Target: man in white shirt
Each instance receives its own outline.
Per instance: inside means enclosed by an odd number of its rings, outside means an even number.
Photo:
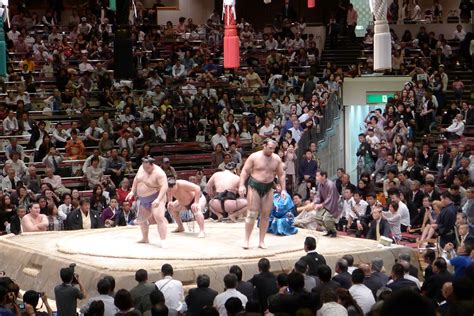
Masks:
[[[80,308],[80,314],[88,314],[91,303],[95,301],[102,301],[104,305],[104,316],[115,316],[119,312],[118,308],[114,305],[114,297],[110,295],[111,289],[110,281],[106,279],[100,279],[97,284],[97,290],[99,295],[89,298],[85,304]]]
[[[444,132],[444,136],[448,139],[457,139],[461,138],[464,132],[465,127],[462,114],[457,114],[453,122],[450,126],[446,128],[442,128],[441,131]]]
[[[52,169],[53,172],[55,172],[61,167],[59,166],[64,159],[63,155],[58,152],[54,146],[53,146],[51,147],[50,147],[49,151],[42,161],[45,165],[48,168]]]
[[[113,124],[111,119],[110,118],[110,113],[106,111],[105,110],[103,114],[97,121],[97,126],[102,129],[102,130],[107,132],[111,135],[112,135],[114,131],[113,128]]]
[[[85,130],[86,142],[88,144],[92,146],[96,146],[99,143],[101,135],[104,131],[99,127],[98,128],[96,120],[91,120],[90,123],[89,127]]]
[[[48,41],[51,45],[53,43],[56,38],[57,40],[61,42],[63,38],[62,35],[58,33],[58,30],[56,26],[55,26],[53,27],[52,28],[51,33],[48,37]]]
[[[82,74],[87,71],[92,73],[93,71],[94,73],[94,68],[88,61],[88,59],[86,55],[83,55],[81,61],[81,62],[78,67],[81,74]]]
[[[180,60],[178,59],[175,64],[172,68],[172,76],[174,79],[178,79],[182,78],[186,76],[186,73],[185,66],[181,64]]]
[[[376,148],[377,148],[380,143],[380,139],[375,135],[374,130],[372,127],[368,129],[368,132],[366,138],[367,141],[370,146],[375,149]]]
[[[302,133],[303,133],[300,127],[300,123],[297,118],[296,120],[293,120],[293,125],[289,130],[292,134],[292,139],[295,140],[296,143],[299,143],[299,141],[301,138]]]
[[[17,142],[17,138],[11,138],[10,140],[10,144],[7,145],[4,150],[5,150],[5,155],[7,159],[11,159],[11,156],[13,152],[16,152],[20,154],[20,159],[24,161],[25,155],[23,146],[19,145]]]
[[[11,30],[7,33],[7,37],[14,43],[16,43],[18,39],[18,37],[22,34],[17,30],[17,26],[13,24]]]
[[[227,316],[227,312],[225,306],[227,300],[232,297],[236,297],[242,301],[242,305],[245,306],[248,300],[247,297],[237,290],[236,289],[237,284],[238,280],[236,275],[229,273],[224,278],[225,291],[219,294],[215,297],[213,305],[218,311],[220,316]]]
[[[367,315],[370,311],[372,307],[375,303],[375,300],[372,292],[367,286],[363,284],[365,276],[363,271],[360,269],[355,269],[352,273],[352,285],[349,289],[350,293],[354,299],[361,308],[364,315]]]
[[[211,141],[211,143],[214,150],[216,146],[216,145],[220,143],[224,148],[225,149],[229,148],[228,147],[228,144],[227,139],[223,134],[223,128],[219,126],[216,130],[216,134],[212,136]]]
[[[393,190],[395,191],[390,192],[390,195],[391,201],[398,203],[398,213],[400,214],[401,220],[400,220],[402,232],[403,232],[407,231],[410,227],[410,215],[409,210],[406,204],[402,201],[400,197],[400,192],[397,190]]]
[[[464,41],[466,34],[466,32],[462,29],[462,25],[458,24],[460,25],[457,25],[456,29],[453,33],[453,40],[461,42]]]
[[[273,132],[274,126],[275,125],[271,124],[271,119],[267,117],[265,120],[264,124],[260,129],[258,134],[264,138],[270,138]]]
[[[50,168],[46,168],[46,176],[42,181],[43,183],[47,183],[51,185],[55,193],[61,196],[64,194],[70,194],[71,190],[70,189],[65,187],[62,183],[61,177],[58,175],[54,175],[53,170]]]
[[[92,155],[91,155],[86,159],[82,168],[83,173],[85,174],[87,170],[87,169],[91,164],[91,162],[92,158],[97,157],[99,160],[99,168],[103,170],[105,173],[106,168],[107,160],[106,158],[100,155],[100,152],[98,148],[94,148],[93,153]]]
[[[172,266],[168,264],[164,264],[161,268],[161,271],[163,278],[155,283],[157,289],[163,293],[165,300],[165,304],[170,310],[180,312],[182,313],[186,311],[184,300],[184,292],[182,282],[178,280],[173,279],[173,270]]]
[[[365,235],[368,228],[368,223],[366,222],[365,215],[367,210],[368,204],[365,200],[363,200],[361,195],[359,191],[355,191],[353,194],[353,199],[354,203],[348,217],[348,226],[356,230],[356,237],[360,237],[361,235]]]
[[[150,129],[153,130],[157,139],[157,141],[162,142],[166,142],[166,139],[167,137],[161,124],[160,120],[156,120],[153,125],[150,126]]]
[[[268,38],[265,42],[265,46],[266,50],[270,51],[272,50],[276,50],[278,47],[278,42],[275,38],[274,40],[273,34],[270,33],[268,36]]]
[[[310,109],[307,113],[303,113],[298,119],[300,123],[304,123],[311,119],[314,121],[314,117],[315,113],[314,109]]]
[[[296,32],[294,41],[293,46],[295,50],[298,50],[302,48],[305,48],[305,44],[303,39],[301,37],[300,33],[297,33]]]
[[[6,135],[13,135],[17,133],[19,129],[18,122],[17,118],[15,117],[15,113],[13,110],[9,110],[8,115],[3,121],[3,134]]]
[[[20,160],[20,154],[17,152],[13,152],[11,155],[11,159],[7,160],[5,164],[9,164],[15,171],[17,176],[21,178],[26,174],[27,170],[27,168],[23,160]]]
[[[62,123],[58,122],[55,127],[52,134],[52,141],[55,145],[55,146],[60,148],[64,148],[67,141],[71,136],[63,127]]]

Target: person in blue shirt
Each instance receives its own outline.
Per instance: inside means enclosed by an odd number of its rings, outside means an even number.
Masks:
[[[463,244],[459,245],[457,251],[457,255],[450,260],[447,260],[448,254],[454,250],[454,244],[450,243],[446,244],[443,250],[442,254],[443,258],[445,258],[449,265],[453,266],[455,270],[454,275],[455,278],[460,278],[464,276],[466,268],[474,262],[470,255],[474,248],[474,239],[469,237]]]

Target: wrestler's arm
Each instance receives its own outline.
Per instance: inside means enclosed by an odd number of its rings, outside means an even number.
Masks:
[[[132,197],[137,195],[137,188],[138,182],[137,177],[140,172],[141,172],[142,168],[141,166],[140,166],[137,172],[137,173],[134,178],[132,185],[131,192],[127,195],[126,200],[129,201]]]
[[[211,176],[211,177],[208,182],[206,186],[205,190],[209,196],[213,196],[214,194],[214,176]]]
[[[278,160],[277,175],[282,192],[285,191],[286,191],[286,174],[284,170],[283,163],[278,155],[274,155],[276,156]]]
[[[239,183],[239,187],[244,186],[251,172],[251,168],[252,170],[254,156],[252,155],[250,155],[246,161],[241,171],[240,179]]]
[[[48,219],[46,215],[42,215],[42,219],[41,224],[40,222],[37,226],[38,231],[46,231],[49,225],[49,223]]]

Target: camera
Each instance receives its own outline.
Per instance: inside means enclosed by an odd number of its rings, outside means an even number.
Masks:
[[[71,263],[69,266],[70,270],[71,268],[74,274],[73,275],[73,279],[71,283],[73,285],[77,285],[78,283],[78,281],[77,276],[78,276],[75,272],[76,263]]]

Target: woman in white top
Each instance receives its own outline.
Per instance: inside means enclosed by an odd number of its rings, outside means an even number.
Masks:
[[[414,5],[412,13],[412,15],[411,19],[414,21],[420,21],[422,18],[422,11],[420,5],[418,4],[418,0],[414,0]]]
[[[389,205],[389,212],[382,212],[383,216],[388,222],[390,226],[391,235],[392,237],[395,241],[397,244],[401,239],[401,216],[398,212],[398,207],[399,207],[397,202],[391,202]]]

